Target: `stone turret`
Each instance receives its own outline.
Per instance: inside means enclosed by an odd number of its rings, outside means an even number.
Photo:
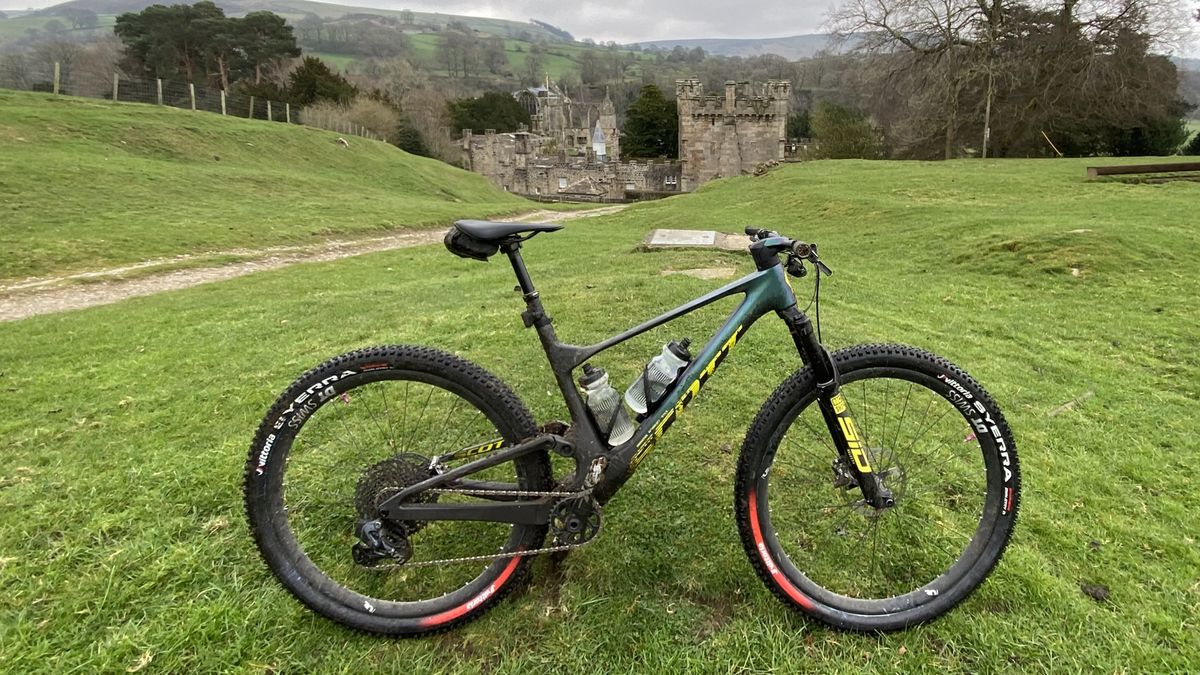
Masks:
[[[752,173],[757,166],[766,161],[784,159],[786,122],[790,103],[790,81],[768,81],[764,86],[754,86],[747,82],[725,82],[723,96],[706,94],[700,80],[688,79],[676,81],[676,92],[679,115],[679,156],[683,163],[681,190],[688,191],[711,179]]]

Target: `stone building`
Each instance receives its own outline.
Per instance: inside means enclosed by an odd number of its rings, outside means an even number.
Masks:
[[[676,92],[679,120],[679,157],[682,163],[682,189],[688,192],[711,179],[750,174],[761,164],[785,159],[786,125],[789,108],[791,85],[788,81],[769,81],[761,87],[756,87],[747,82],[726,82],[723,97],[713,93],[706,94],[699,80],[677,80]]]
[[[676,86],[679,109],[679,160],[620,162],[620,137],[614,106],[607,94],[600,104],[572,101],[566,94],[550,86],[527,89],[514,95],[531,110],[531,128],[505,134],[488,130],[481,136],[464,129],[462,141],[462,166],[486,176],[503,189],[527,196],[585,201],[609,201],[659,197],[690,190],[713,178],[750,174],[764,162],[783,159],[790,83],[771,81],[759,90],[746,83],[727,83],[725,98],[705,94],[698,80],[680,80]]]

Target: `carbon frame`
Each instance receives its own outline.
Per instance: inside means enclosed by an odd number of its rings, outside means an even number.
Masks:
[[[380,515],[390,520],[483,520],[517,523],[546,523],[555,500],[551,497],[500,504],[403,504],[404,499],[428,489],[448,485],[478,489],[495,487],[466,479],[470,474],[533,452],[552,450],[575,459],[574,490],[589,486],[598,502],[606,503],[628,479],[755,321],[772,310],[786,323],[803,363],[814,369],[821,411],[839,453],[854,460],[850,469],[860,480],[869,502],[880,503],[891,495],[882,493],[863,452],[853,421],[839,392],[838,376],[832,359],[813,333],[810,320],[799,309],[777,252],[790,240],[773,237],[759,240],[749,248],[758,270],[595,345],[577,346],[559,341],[521,257],[519,241],[502,244],[500,248],[509,258],[528,309],[521,314],[526,327],[535,327],[573,422],[567,437],[546,433],[511,447],[489,441],[486,455],[409,486],[379,505]],[[589,414],[572,377],[574,369],[601,352],[719,300],[740,293],[746,296],[691,362],[654,411],[642,420],[631,440],[610,449]]]
[[[780,265],[750,274],[601,342],[590,346],[576,346],[558,341],[549,320],[535,324],[556,379],[571,414],[577,479],[582,479],[595,459],[603,457],[606,462],[602,478],[594,490],[601,502],[607,500],[629,477],[687,405],[692,401],[733,347],[757,319],[771,311],[783,311],[797,302]],[[744,294],[744,299],[706,343],[653,412],[642,421],[632,438],[621,445],[610,449],[586,409],[585,404],[572,379],[573,371],[595,355],[664,324],[723,299],[738,294]]]

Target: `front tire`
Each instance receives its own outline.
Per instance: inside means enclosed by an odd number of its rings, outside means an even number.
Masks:
[[[401,563],[381,570],[361,563],[353,555],[357,523],[379,517],[377,506],[397,491],[431,475],[430,458],[463,448],[487,446],[499,439],[512,446],[537,434],[533,416],[508,387],[477,365],[436,349],[402,345],[365,349],[336,357],[305,373],[283,393],[264,418],[248,455],[244,479],[245,509],[253,536],[265,563],[288,591],[314,611],[358,630],[393,635],[417,635],[441,631],[471,621],[489,610],[524,579],[530,558],[522,556],[415,567]],[[405,522],[403,536],[410,546],[410,563],[538,550],[547,527],[461,521]],[[548,454],[533,453],[471,475],[519,491],[549,491],[552,481]],[[462,494],[420,494],[417,501],[466,499]]]
[[[816,383],[809,367],[798,371],[782,383],[763,406],[749,429],[740,454],[735,489],[735,513],[744,548],[761,580],[783,603],[836,628],[861,631],[897,630],[938,617],[966,598],[994,568],[1010,539],[1019,508],[1020,476],[1015,445],[1005,420],[989,395],[967,374],[946,360],[915,348],[896,345],[861,345],[833,353],[844,395],[863,438],[870,465],[896,498],[896,506],[876,511],[868,505],[838,455],[818,407]]]

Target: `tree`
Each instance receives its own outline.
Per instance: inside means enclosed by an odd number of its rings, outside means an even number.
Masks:
[[[267,11],[250,12],[240,20],[239,26],[241,47],[254,71],[254,83],[259,84],[262,79],[262,71],[264,66],[276,60],[299,57],[301,50],[297,47],[292,28],[283,17]]]
[[[676,102],[666,100],[660,89],[654,85],[642,86],[639,96],[627,109],[624,129],[621,139],[621,150],[623,155],[634,158],[676,157],[678,150],[678,115]]]
[[[526,55],[523,70],[523,83],[532,86],[536,86],[542,82],[545,71],[545,65],[544,61],[543,50],[540,45],[534,44]]]
[[[411,10],[405,9],[401,11],[400,16],[402,23],[407,26],[413,26],[415,19],[415,15]]]
[[[786,137],[790,139],[801,139],[810,138],[812,135],[810,111],[806,109],[789,115],[786,124]]]
[[[97,13],[87,8],[71,7],[67,7],[60,14],[69,21],[74,29],[88,29],[95,28],[98,24],[98,18]]]
[[[507,71],[509,63],[505,47],[504,39],[499,36],[492,36],[485,41],[483,57],[484,64],[490,73],[495,74],[501,74]]]
[[[1200,155],[1200,133],[1195,133],[1190,140],[1182,149],[1182,154],[1191,155]],[[1200,16],[1198,16],[1198,20],[1200,20]]]
[[[853,158],[876,159],[882,157],[882,146],[879,133],[870,123],[860,111],[825,100],[818,103],[811,120],[812,132],[818,143],[818,157],[836,159]]]
[[[493,91],[476,98],[465,98],[449,102],[447,109],[456,130],[469,128],[478,133],[491,129],[502,132],[516,131],[522,124],[528,125],[531,117],[524,107],[511,94]]]
[[[43,30],[52,35],[58,35],[63,33],[66,29],[64,24],[57,19],[51,19],[43,25]]]
[[[204,67],[206,59],[205,46],[211,38],[212,19],[225,19],[224,12],[211,2],[205,0],[192,5],[153,5],[138,13],[126,13],[117,17],[113,32],[125,43],[129,70],[160,78],[182,76],[191,83]]]
[[[290,73],[287,93],[291,102],[300,105],[306,105],[319,100],[329,100],[344,104],[350,102],[357,94],[357,89],[342,76],[332,70],[319,58],[307,56],[297,68]]]

